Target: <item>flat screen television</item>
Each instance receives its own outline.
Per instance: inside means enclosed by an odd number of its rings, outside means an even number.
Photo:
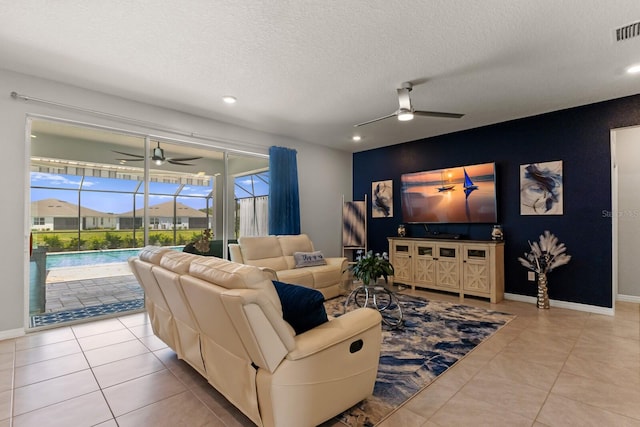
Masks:
[[[497,223],[497,202],[495,172],[495,163],[479,164],[403,174],[401,178],[401,204],[403,221],[407,223]]]

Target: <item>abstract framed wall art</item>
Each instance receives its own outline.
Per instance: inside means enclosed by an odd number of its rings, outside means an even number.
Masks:
[[[520,165],[520,211],[521,215],[563,215],[563,165],[562,161],[552,161],[548,162],[535,163]]]
[[[372,218],[380,218],[387,217],[385,218],[393,217],[393,180],[382,181],[372,182]]]

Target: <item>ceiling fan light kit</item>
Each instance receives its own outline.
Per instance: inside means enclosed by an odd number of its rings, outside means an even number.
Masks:
[[[397,115],[397,119],[400,121],[406,121],[413,120],[414,116],[413,112],[405,110],[405,111],[400,110]]]
[[[464,116],[464,114],[443,112],[427,111],[414,110],[411,104],[410,93],[413,87],[412,82],[404,82],[397,90],[398,95],[399,109],[392,114],[382,117],[357,124],[353,127],[357,127],[365,125],[392,117],[396,116],[399,121],[411,121],[415,116],[445,118],[460,118]]]
[[[187,161],[197,160],[203,157],[187,157],[177,158],[165,157],[164,150],[160,146],[159,140],[157,143],[157,147],[153,148],[151,155],[151,159],[155,165],[160,166],[167,162],[176,165],[192,166],[195,164],[189,163],[184,163]],[[117,159],[122,163],[126,163],[128,161],[144,161],[145,156],[141,155],[123,152],[114,150],[115,153],[129,156],[134,157],[125,159],[121,158]]]

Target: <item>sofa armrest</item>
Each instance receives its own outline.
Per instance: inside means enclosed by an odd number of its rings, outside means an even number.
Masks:
[[[228,246],[231,261],[239,263],[244,264],[240,246],[238,243],[229,243]]]
[[[381,316],[379,312],[370,308],[359,308],[329,321],[295,337],[295,348],[285,357],[289,360],[299,360],[305,358],[322,351],[325,349],[355,337],[372,328],[377,328],[378,332],[378,342],[374,345],[379,346],[381,338]]]
[[[267,267],[259,267],[260,269],[268,275],[269,275],[269,279],[273,281],[274,280],[278,280],[277,273],[274,269]]]

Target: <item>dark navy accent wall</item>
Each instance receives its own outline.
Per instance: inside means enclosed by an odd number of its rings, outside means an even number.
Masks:
[[[376,252],[388,251],[387,237],[396,235],[398,226],[401,222],[400,176],[404,173],[490,162],[496,163],[499,224],[503,226],[505,237],[505,292],[523,295],[536,296],[536,283],[527,281],[527,270],[519,264],[516,258],[529,249],[527,240],[535,241],[544,230],[550,230],[566,245],[573,260],[549,274],[549,294],[551,299],[612,308],[612,219],[606,213],[611,211],[611,161],[610,138],[612,129],[640,124],[640,95],[627,97],[455,133],[353,154],[353,200],[362,200],[365,193],[371,201],[371,185],[372,181],[393,180],[394,205],[392,218],[371,218],[371,207],[368,205],[368,246]],[[564,214],[560,216],[520,216],[520,164],[563,160]],[[428,226],[430,231],[461,234],[468,239],[490,240],[491,224],[444,224]],[[417,224],[408,224],[407,235],[413,237],[425,237],[425,226]]]

